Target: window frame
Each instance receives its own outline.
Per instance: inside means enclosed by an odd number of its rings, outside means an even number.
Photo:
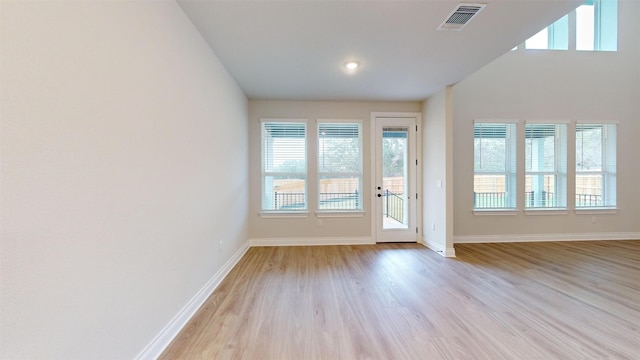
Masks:
[[[478,119],[473,121],[473,137],[474,141],[473,150],[473,160],[474,158],[472,187],[473,199],[473,212],[476,214],[489,214],[487,213],[514,215],[518,210],[518,194],[517,189],[518,179],[518,156],[519,152],[518,147],[518,134],[519,120],[502,119],[496,120]],[[505,172],[493,171],[477,171],[475,164],[476,152],[475,142],[476,138],[476,124],[505,124]],[[477,175],[497,175],[504,176],[505,180],[505,206],[501,207],[476,207],[476,200],[475,183]]]
[[[576,212],[584,211],[586,212],[596,210],[618,210],[617,193],[617,186],[618,142],[619,124],[615,121],[578,121],[575,126],[575,183],[574,193],[575,197],[575,208]],[[578,170],[578,132],[580,126],[602,126],[601,153],[601,168],[599,171],[593,170]],[[601,186],[601,190],[602,204],[591,206],[579,206],[577,199],[578,197],[578,177],[581,175],[598,175],[602,177]],[[580,149],[585,149],[583,145]],[[613,128],[613,134],[610,133]]]
[[[518,48],[528,51],[543,50],[551,50],[587,52],[618,52],[618,34],[619,0],[586,0],[583,4],[548,26],[539,31],[520,44]],[[582,17],[580,13],[586,7],[593,7],[591,18]],[[536,41],[544,39],[546,47],[536,46]],[[583,26],[581,20],[587,20]],[[546,31],[546,38],[541,34]]]
[[[316,215],[323,216],[346,214],[352,215],[364,213],[363,198],[363,184],[364,180],[363,159],[363,121],[360,119],[332,119],[320,118],[316,120],[316,129],[317,151],[316,155],[317,163],[317,208]],[[359,168],[357,172],[337,172],[323,171],[321,164],[321,148],[323,145],[321,135],[321,125],[331,125],[333,124],[338,125],[356,125],[358,129],[358,156]],[[350,176],[357,177],[358,179],[357,208],[349,209],[320,209],[321,201],[322,187],[321,183],[324,177],[343,177]]]
[[[544,28],[523,42],[523,48],[526,50],[554,50],[565,51],[569,49],[569,19],[570,13],[568,13],[550,25]],[[537,47],[533,46],[533,40],[540,35],[540,34],[546,30],[546,47]],[[528,41],[531,45],[527,46]]]
[[[578,51],[597,51],[614,52],[618,50],[618,16],[619,12],[618,7],[618,0],[588,0],[573,11],[575,18],[575,49]],[[579,48],[580,44],[579,38],[580,36],[578,11],[584,6],[592,6],[593,18],[588,20],[592,21],[593,33],[589,34],[592,39],[592,45],[588,48]]]
[[[263,217],[268,217],[290,216],[295,217],[304,216],[308,216],[309,212],[308,189],[308,141],[309,135],[307,119],[293,118],[260,118],[260,137],[261,139],[260,144],[261,148],[260,152],[261,172],[261,194],[260,215]],[[266,146],[265,142],[267,138],[265,133],[266,131],[265,126],[268,124],[296,124],[304,126],[304,145],[302,148],[304,152],[304,171],[282,171],[266,170],[265,161],[265,153]],[[266,177],[274,177],[279,176],[296,178],[301,177],[304,182],[304,207],[300,209],[270,209],[264,206],[268,199],[266,192]]]
[[[561,121],[553,120],[549,121],[543,120],[525,121],[524,144],[524,149],[525,153],[524,160],[525,199],[524,206],[525,211],[550,211],[559,210],[566,211],[568,207],[567,199],[568,183],[567,185],[568,173],[568,145],[569,121]],[[553,171],[530,171],[527,165],[526,147],[528,138],[527,135],[528,126],[554,125],[554,158]],[[526,183],[528,176],[541,176],[554,176],[554,206],[529,206],[529,200],[527,196]]]

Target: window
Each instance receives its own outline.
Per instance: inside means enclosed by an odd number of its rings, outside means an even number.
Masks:
[[[562,50],[568,50],[568,23],[569,25],[568,15],[567,15],[556,21],[556,22],[545,28],[530,38],[525,43],[525,49],[539,49]]]
[[[475,122],[474,127],[474,209],[516,209],[516,123],[494,122]]]
[[[567,124],[536,124],[525,125],[525,189],[526,195],[525,208],[566,208],[567,197],[566,192],[567,186],[566,182],[567,160]]]
[[[318,165],[319,187],[318,207],[319,211],[346,210],[362,210],[362,197],[361,193],[362,181],[362,150],[361,123],[347,122],[339,122],[335,120],[318,122]]]
[[[306,183],[307,174],[306,153],[306,120],[262,120],[262,211],[296,211],[307,210]]]
[[[617,51],[617,0],[588,0],[587,2],[576,9],[576,50]]]
[[[617,124],[576,124],[576,208],[602,208],[610,207],[615,208],[617,204],[616,195],[616,162]]]
[[[575,39],[575,49],[591,51],[617,51],[617,32],[618,0],[588,0],[574,11],[566,15],[525,41],[525,49],[569,50],[569,39]],[[568,29],[570,23],[575,23],[575,28]]]

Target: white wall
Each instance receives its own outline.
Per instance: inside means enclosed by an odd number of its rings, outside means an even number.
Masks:
[[[249,104],[250,138],[250,213],[250,236],[255,239],[266,238],[350,238],[371,236],[371,165],[370,118],[372,112],[421,112],[420,102],[335,102],[313,101],[266,101],[250,100]],[[364,168],[363,201],[365,216],[358,218],[323,218],[323,225],[318,227],[318,219],[310,208],[312,214],[306,218],[261,218],[259,214],[261,206],[260,118],[302,118],[308,120],[308,149],[317,149],[315,126],[316,119],[359,119],[363,121],[363,164]],[[308,169],[317,169],[315,156],[316,152],[309,150],[308,155]],[[316,194],[317,185],[314,181],[308,181],[309,193]]]
[[[452,146],[453,106],[452,87],[449,86],[429,98],[423,104],[422,161],[423,181],[423,216],[421,228],[423,229],[423,240],[429,247],[445,256],[455,256],[453,245],[453,212]]]
[[[0,359],[130,359],[135,357],[248,239],[248,136],[246,98],[175,2],[37,2],[1,1],[2,152],[1,329]],[[225,241],[222,250],[218,250],[218,241]]]
[[[640,43],[638,39],[640,28],[634,14],[640,12],[640,2],[621,0],[619,4],[619,52],[533,51],[518,50],[506,54],[477,72],[454,87],[454,211],[455,221],[454,234],[457,239],[476,235],[525,234],[586,234],[594,238],[626,233],[632,235],[640,233],[640,192],[637,187],[640,176],[640,169],[637,165],[637,156],[640,152],[640,108],[638,95],[640,91]],[[618,137],[618,214],[597,216],[592,223],[592,215],[578,215],[571,211],[565,215],[533,216],[520,213],[515,216],[486,216],[473,214],[472,184],[473,180],[473,119],[566,120],[619,120]]]

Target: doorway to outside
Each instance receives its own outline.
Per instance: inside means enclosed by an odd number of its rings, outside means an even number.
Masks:
[[[386,113],[372,113],[372,133],[373,139],[372,148],[373,199],[372,224],[373,232],[376,242],[416,242],[418,238],[417,215],[417,208],[418,195],[417,186],[418,168],[417,164],[418,114]]]

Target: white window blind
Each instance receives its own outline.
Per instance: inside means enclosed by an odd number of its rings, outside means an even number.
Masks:
[[[362,181],[362,146],[361,123],[347,122],[326,122],[318,120],[318,168],[319,182],[318,211],[347,210],[362,210],[362,197],[361,193]]]
[[[474,122],[474,209],[516,209],[516,123],[480,122]]]
[[[268,121],[262,120],[262,210],[271,211],[298,211],[307,209],[306,184],[307,173],[306,150],[306,121],[288,121],[284,120]]]
[[[525,208],[566,208],[567,196],[567,185],[566,181],[567,165],[567,124],[525,124],[525,189],[526,195]]]
[[[616,184],[617,180],[616,171],[617,124],[576,124],[576,208],[604,208],[617,206],[617,195]]]

